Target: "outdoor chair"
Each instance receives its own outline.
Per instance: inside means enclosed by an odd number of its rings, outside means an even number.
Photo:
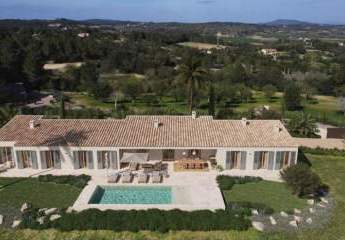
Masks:
[[[148,175],[147,174],[143,172],[144,173],[140,173],[138,176],[138,183],[147,183],[148,181]]]
[[[131,183],[133,178],[133,177],[132,173],[124,173],[122,176],[122,183]]]
[[[138,168],[138,163],[131,162],[129,166],[130,171],[136,171]]]
[[[118,173],[115,173],[108,176],[108,183],[117,183],[118,180],[120,176]]]
[[[162,179],[162,175],[158,172],[154,172],[152,175],[152,183],[161,183]]]

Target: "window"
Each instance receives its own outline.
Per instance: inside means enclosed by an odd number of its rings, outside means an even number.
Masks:
[[[74,169],[87,168],[92,169],[94,168],[93,159],[93,152],[91,151],[75,151],[73,152],[74,164]]]
[[[279,170],[286,167],[291,165],[296,164],[296,152],[282,151],[278,151],[276,155],[276,161],[275,170]]]
[[[109,168],[114,169],[118,169],[117,154],[117,152],[115,151],[98,151],[97,154],[97,164],[98,169],[104,169]]]
[[[225,169],[246,169],[246,152],[234,151],[228,151],[226,154],[226,160]]]
[[[41,159],[41,163],[42,169],[55,168],[60,169],[61,167],[61,159],[60,152],[58,151],[41,151],[40,153]]]
[[[18,163],[18,168],[29,168],[38,169],[38,164],[36,151],[16,151]]]
[[[256,151],[254,154],[254,169],[266,169],[273,170],[274,158],[274,152],[266,151]]]
[[[8,162],[9,162],[13,163],[12,148],[8,147],[0,147],[0,164],[4,164]]]

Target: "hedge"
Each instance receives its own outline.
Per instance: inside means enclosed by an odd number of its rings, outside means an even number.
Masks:
[[[233,230],[247,230],[250,226],[250,220],[243,215],[235,211],[225,210],[219,210],[215,212],[205,210],[189,212],[178,210],[165,211],[156,209],[144,210],[137,211],[135,210],[127,211],[123,210],[115,211],[113,210],[101,211],[97,209],[90,209],[77,213],[63,213],[61,218],[52,222],[48,221],[41,225],[36,220],[39,212],[33,211],[28,212],[23,215],[23,220],[20,226],[22,228],[43,229],[54,228],[62,231],[83,230],[100,230],[127,231],[136,232],[142,230],[154,231],[161,232],[186,230],[193,231]]]
[[[47,175],[40,175],[37,179],[41,182],[53,182],[59,184],[66,184],[77,187],[78,188],[84,188],[91,179],[91,177],[87,175],[84,174],[76,176],[74,175],[65,175],[57,176],[49,174]]]
[[[299,148],[302,152],[317,155],[327,155],[340,156],[344,156],[345,154],[345,150],[333,149],[327,149],[319,148],[319,147],[314,149],[310,148],[302,147]]]
[[[262,178],[258,177],[244,176],[246,177],[238,177],[222,175],[218,175],[217,178],[218,187],[223,191],[224,190],[231,190],[234,185],[237,184],[243,184],[251,182],[255,182],[262,181]]]
[[[233,210],[242,211],[244,214],[251,214],[251,209],[256,209],[259,213],[260,214],[272,214],[274,213],[274,209],[262,203],[260,203],[240,201],[234,202],[232,201],[228,203],[227,208]],[[249,210],[249,213],[248,212]]]

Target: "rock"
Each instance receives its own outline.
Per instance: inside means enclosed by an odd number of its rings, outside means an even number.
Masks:
[[[72,207],[68,207],[66,210],[66,213],[72,213],[73,212],[73,208]]]
[[[48,209],[44,211],[45,215],[49,215],[55,213],[57,210],[57,208],[52,208]]]
[[[320,207],[325,208],[326,206],[322,203],[321,203],[316,204]]]
[[[21,207],[21,211],[22,213],[29,209],[30,207],[31,206],[27,203],[24,203]]]
[[[38,210],[39,213],[44,212],[49,209],[47,208],[43,208]]]
[[[265,228],[263,223],[261,222],[253,221],[252,224],[253,228],[261,232],[264,231],[264,227]]]
[[[281,210],[280,215],[283,217],[288,217],[289,216],[286,212],[282,211]]]
[[[272,225],[276,225],[277,223],[277,222],[272,215],[271,217],[270,215],[269,219]]]
[[[13,220],[12,228],[15,228],[19,226],[21,222],[20,220],[15,220],[14,222]]]
[[[4,224],[3,223],[4,217],[3,215],[0,215],[0,225]]]
[[[322,202],[326,204],[328,204],[329,203],[328,199],[327,199],[323,197],[320,198],[321,202]]]
[[[311,213],[315,213],[315,209],[313,208],[309,208],[309,212]]]
[[[312,224],[312,218],[309,218],[305,221],[309,224]]]
[[[290,221],[289,224],[290,225],[297,228],[298,226],[298,224],[296,220],[292,220],[294,221]]]
[[[56,220],[62,217],[60,216],[62,215],[56,214],[54,214],[50,216],[49,220],[52,221]]]
[[[259,215],[258,210],[254,209],[251,210],[252,215]]]
[[[301,210],[295,208],[294,211],[295,214],[301,214]]]
[[[307,203],[310,205],[314,205],[315,204],[315,200],[314,199],[311,199],[307,200]]]
[[[38,218],[37,219],[37,223],[38,221],[41,226],[44,222],[45,217],[43,216]]]
[[[294,216],[294,219],[298,224],[302,222],[303,220],[303,218],[299,216]]]

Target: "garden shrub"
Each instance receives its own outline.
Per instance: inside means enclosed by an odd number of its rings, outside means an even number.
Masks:
[[[319,147],[314,149],[303,147],[298,148],[303,152],[306,153],[308,153],[316,155],[327,155],[340,156],[344,156],[345,154],[345,150],[333,149],[327,149],[319,148]]]
[[[247,230],[250,226],[250,220],[243,215],[233,211],[227,210],[219,210],[215,212],[205,210],[189,212],[178,210],[165,211],[156,209],[144,210],[139,211],[135,210],[128,211],[122,210],[117,211],[111,210],[103,211],[96,209],[91,209],[80,212],[72,213],[63,213],[61,218],[52,222],[48,221],[41,225],[32,220],[37,217],[37,213],[26,214],[23,218],[21,228],[44,229],[53,228],[64,231],[81,230],[100,230],[127,231],[136,232],[142,230],[161,232],[188,230],[193,231],[233,230]]]
[[[221,190],[231,190],[234,184],[243,184],[251,182],[255,182],[262,181],[262,178],[258,177],[253,177],[249,176],[241,177],[228,176],[224,175],[219,175],[216,180],[217,180],[218,185]]]
[[[321,180],[319,176],[310,169],[310,167],[305,164],[298,164],[289,167],[281,171],[281,174],[280,172],[282,178],[292,190],[293,194],[297,195],[297,196],[301,197],[309,195],[313,195],[317,194],[322,186]]]
[[[227,208],[233,210],[240,210],[244,212],[249,212],[251,215],[251,209],[256,209],[261,214],[272,214],[274,213],[274,209],[262,203],[248,202],[243,201],[238,201],[236,202],[229,202]]]
[[[76,176],[72,175],[68,175],[56,176],[50,174],[46,175],[40,175],[37,179],[41,182],[53,182],[59,184],[66,184],[77,187],[78,188],[84,188],[91,179],[91,177],[87,175],[84,174]]]

